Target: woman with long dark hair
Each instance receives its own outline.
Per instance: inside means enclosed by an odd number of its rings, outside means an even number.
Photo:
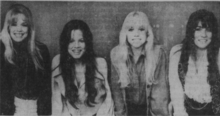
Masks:
[[[220,77],[219,73],[220,59],[219,48],[218,27],[217,20],[213,13],[209,11],[203,9],[194,12],[190,16],[186,28],[186,34],[185,38],[181,44],[174,46],[171,50],[170,55],[169,78],[171,97],[171,105],[174,109],[174,116],[211,115],[220,115]]]
[[[0,110],[1,114],[5,115],[26,116],[50,115],[51,111],[51,104],[50,67],[50,61],[49,52],[46,46],[40,42],[36,41],[35,34],[35,30],[34,23],[32,17],[31,11],[25,6],[20,4],[14,4],[8,9],[5,19],[4,26],[0,34],[1,46],[1,68],[1,76],[0,80],[1,84],[1,103]]]
[[[108,116],[113,115],[113,105],[111,97],[111,93],[109,87],[107,79],[107,65],[105,59],[96,57],[93,48],[93,36],[87,24],[81,20],[70,20],[64,27],[60,37],[60,54],[54,57],[52,64],[52,80],[53,78],[52,85],[53,94],[52,101],[52,115],[60,115],[67,116],[74,115],[72,116],[86,115],[93,116],[91,115],[104,116]]]

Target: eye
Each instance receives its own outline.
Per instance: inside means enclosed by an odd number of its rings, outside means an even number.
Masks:
[[[12,22],[11,25],[12,26],[16,26],[18,24],[16,22]]]
[[[206,28],[206,31],[211,32],[212,32],[212,29],[210,28]]]
[[[146,28],[142,27],[138,29],[141,31],[145,31],[145,29]]]
[[[27,27],[28,25],[29,24],[25,22],[21,24],[23,25],[21,26]]]
[[[134,29],[132,27],[127,30],[129,31],[133,31]]]
[[[72,39],[68,42],[71,43],[76,42],[74,41],[76,40]]]
[[[85,42],[84,39],[80,39],[79,42],[84,43]]]
[[[199,26],[195,28],[195,31],[201,31],[203,28],[200,26]]]

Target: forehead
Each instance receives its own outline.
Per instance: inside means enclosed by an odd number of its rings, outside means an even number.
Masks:
[[[79,39],[83,38],[83,34],[81,30],[72,30],[71,33],[71,39]]]
[[[128,27],[133,26],[147,26],[148,24],[148,23],[144,18],[139,15],[133,15],[135,16],[131,16],[127,21],[128,22],[126,22]]]
[[[212,28],[212,24],[208,22],[202,21],[198,21],[196,27],[210,28]]]
[[[12,15],[12,21],[16,21],[16,22],[20,20],[21,21],[27,21],[27,19],[24,14],[18,13],[20,14],[16,14]]]

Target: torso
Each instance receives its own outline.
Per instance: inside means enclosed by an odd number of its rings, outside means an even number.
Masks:
[[[212,110],[211,106],[212,98],[210,90],[211,87],[208,82],[208,64],[207,57],[205,57],[196,61],[193,60],[191,56],[189,58],[188,65],[188,69],[186,74],[184,74],[183,69],[179,67],[178,72],[179,70],[179,75],[181,82],[183,85],[183,90],[185,94],[185,107],[187,112],[190,116],[193,115],[201,115],[205,113],[205,112],[210,115],[211,114],[213,113]],[[181,55],[181,52],[179,51],[178,55]]]
[[[67,109],[68,109],[70,114],[76,114],[77,111],[78,115],[84,115],[91,116],[97,113],[97,112],[102,104],[104,99],[102,97],[106,94],[106,90],[104,89],[103,88],[104,81],[104,77],[97,72],[95,74],[97,78],[95,78],[95,87],[98,91],[97,96],[96,95],[95,100],[96,104],[91,104],[94,106],[92,107],[88,106],[85,102],[88,95],[88,94],[85,90],[85,67],[83,66],[76,68],[76,79],[73,83],[75,84],[78,89],[78,100],[75,104],[77,108],[78,106],[78,110],[73,107],[68,101],[67,104]],[[59,87],[61,91],[61,95],[62,93],[64,97],[65,95],[65,88],[64,83],[62,77],[63,76],[58,76],[60,77],[55,78],[56,82],[58,82]]]
[[[128,87],[126,87],[126,100],[130,105],[130,103],[138,105],[145,105],[146,103],[146,85],[145,68],[145,57],[144,50],[141,55],[135,60],[134,54],[133,56],[131,52],[130,51],[127,64],[128,68],[130,75],[129,73],[130,79],[130,83]]]

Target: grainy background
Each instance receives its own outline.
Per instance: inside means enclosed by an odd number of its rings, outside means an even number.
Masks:
[[[142,11],[147,14],[152,25],[154,30],[154,33],[160,44],[164,45],[168,53],[172,46],[181,42],[184,37],[185,33],[185,29],[186,23],[190,14],[195,11],[199,9],[205,9],[213,11],[218,20],[220,26],[220,2],[207,2],[179,2],[175,1],[169,2],[164,2],[160,1],[154,2],[149,1],[143,2],[116,2],[118,1],[110,2],[94,2],[90,1],[85,2],[75,1],[1,1],[1,30],[7,9],[11,4],[18,3],[24,4],[25,6],[29,7],[33,15],[36,28],[37,39],[47,45],[50,51],[51,59],[57,54],[59,53],[59,37],[64,25],[72,19],[81,19],[85,21],[89,26],[93,34],[94,38],[94,48],[98,56],[105,57],[109,62],[109,54],[111,49],[118,44],[118,37],[121,26],[126,15],[130,12],[136,10]]]

